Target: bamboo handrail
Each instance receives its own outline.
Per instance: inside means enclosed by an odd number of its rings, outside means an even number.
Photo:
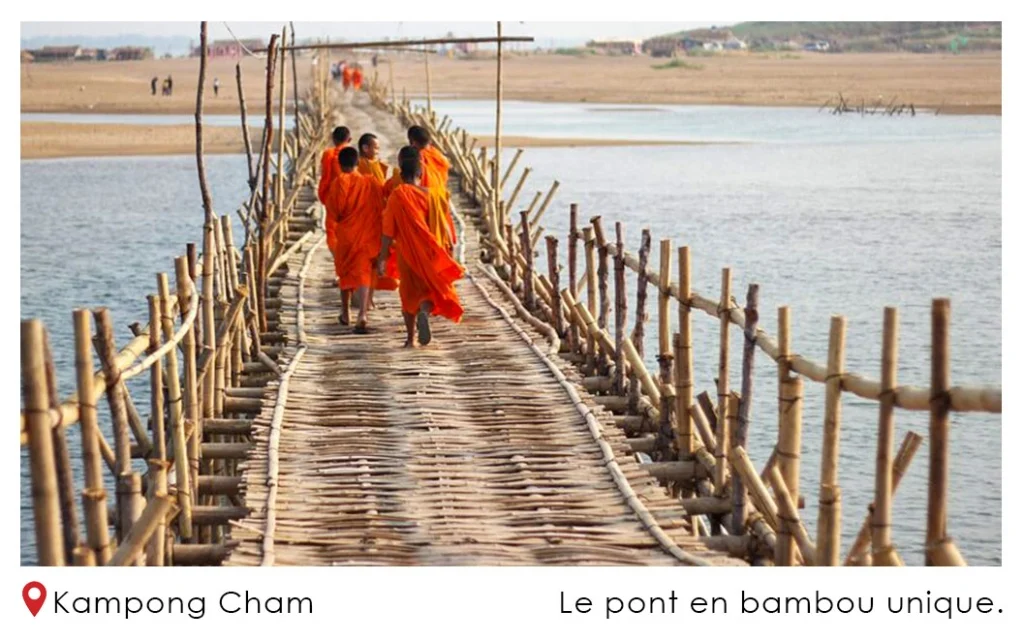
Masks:
[[[949,410],[959,412],[979,412],[1002,413],[1001,386],[981,385],[977,386],[954,386],[949,389]],[[878,401],[882,395],[882,383],[865,375],[843,371],[840,380],[841,389],[864,399]],[[902,385],[892,390],[895,406],[909,410],[930,411],[930,388],[920,386]],[[815,382],[824,383],[827,375],[826,365],[792,353],[789,357],[789,366],[791,370]],[[691,293],[689,301],[680,300],[678,285],[668,287],[668,295],[693,309],[698,309],[714,317],[719,318],[719,303],[695,292]],[[778,362],[781,358],[777,340],[760,326],[755,333],[755,344],[769,357]],[[729,311],[729,322],[743,329],[746,316],[741,308],[736,307]],[[623,251],[623,263],[635,272],[639,271],[639,260],[628,251]],[[648,267],[646,271],[648,282],[656,288],[661,281],[658,271]],[[619,256],[615,243],[609,242],[607,248],[610,257]]]

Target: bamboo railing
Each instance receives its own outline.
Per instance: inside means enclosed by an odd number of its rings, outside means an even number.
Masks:
[[[202,151],[203,55],[197,99],[197,162],[206,217],[201,254],[192,243],[174,262],[174,291],[165,272],[156,274],[156,291],[148,297],[149,323],[132,325],[135,337],[119,350],[115,348],[111,315],[104,307],[93,310],[95,337],[89,309],[73,312],[77,393],[60,402],[46,330],[38,319],[21,322],[23,401],[20,441],[28,449],[37,562],[42,565],[189,565],[218,563],[228,555],[231,522],[245,516],[237,465],[250,447],[251,417],[260,410],[263,385],[277,378],[284,336],[278,329],[282,276],[288,256],[312,239],[317,223],[310,208],[300,208],[299,194],[313,181],[319,149],[328,132],[327,111],[306,108],[295,113],[290,133],[285,125],[283,53],[273,38],[267,71],[268,93],[272,86],[276,60],[280,65],[279,111],[273,115],[270,97],[266,103],[268,133],[277,125],[276,176],[269,175],[271,139],[265,138],[260,163],[248,152],[250,197],[238,212],[246,233],[240,248],[234,245],[231,215],[215,216],[206,186]],[[125,381],[149,374],[149,416],[143,419]],[[76,480],[68,452],[69,429],[77,425],[81,441],[82,475]],[[317,106],[326,104],[327,78],[321,75],[310,86],[305,103]],[[96,404],[105,396],[110,409],[112,444],[99,427]],[[81,498],[85,538],[80,537],[77,502]],[[200,49],[206,50],[204,24]],[[250,150],[244,117],[243,135]],[[106,487],[116,490],[111,502]],[[93,371],[96,357],[102,366]]]
[[[374,104],[395,114],[406,126],[423,125],[449,160],[462,188],[478,209],[468,215],[476,219],[486,256],[506,282],[501,289],[515,292],[532,317],[561,338],[561,356],[580,367],[586,389],[610,412],[647,469],[681,500],[704,544],[762,563],[779,565],[852,564],[903,565],[891,541],[892,497],[924,437],[909,431],[893,458],[893,408],[930,412],[927,536],[924,562],[929,565],[965,565],[946,529],[949,412],[1001,412],[1001,386],[951,386],[949,372],[949,300],[936,298],[933,305],[932,384],[927,388],[895,384],[897,311],[886,307],[880,380],[844,370],[845,318],[833,316],[826,364],[790,352],[789,307],[779,307],[777,338],[759,324],[757,284],[748,287],[744,308],[733,301],[730,268],[722,269],[722,292],[715,298],[691,290],[690,248],[677,249],[677,282],[672,282],[672,241],[660,241],[657,271],[650,266],[650,238],[646,228],[638,255],[624,250],[619,222],[614,239],[607,237],[600,215],[580,229],[576,204],[570,207],[567,286],[562,287],[557,237],[546,235],[547,268],[536,264],[534,248],[544,231],[539,222],[559,184],[555,181],[539,211],[533,211],[541,193],[514,217],[515,204],[530,169],[524,168],[508,201],[501,194],[523,152],[518,150],[496,190],[492,171],[495,161],[466,131],[403,98],[398,101],[382,85],[369,88]],[[849,394],[879,403],[879,431],[874,500],[852,546],[841,560],[841,512],[837,470],[843,394]],[[810,538],[800,516],[801,409],[807,381],[824,384],[826,406],[816,542]],[[775,449],[759,472],[745,452],[753,388],[755,353],[761,351],[778,370],[778,423]],[[707,393],[695,394],[692,329],[695,310],[720,321],[717,405]],[[655,288],[659,372],[649,372],[642,356],[648,286]],[[744,336],[739,394],[729,388],[730,327],[739,327]],[[625,334],[628,304],[624,276],[627,268],[637,277],[635,327],[631,337]],[[615,299],[615,336],[609,334],[608,317]],[[673,304],[680,331],[668,334]]]

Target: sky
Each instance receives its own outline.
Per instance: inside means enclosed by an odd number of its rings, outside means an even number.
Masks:
[[[348,40],[372,38],[407,38],[441,36],[450,31],[459,36],[482,36],[495,34],[495,22],[295,22],[297,38],[329,36]],[[548,40],[584,40],[592,38],[641,38],[686,29],[711,26],[714,22],[503,22],[504,35],[532,35],[541,46]],[[158,37],[177,36],[198,38],[196,22],[21,22],[21,37],[110,36],[133,34]],[[279,22],[227,22],[236,37],[265,36],[281,27]],[[210,39],[231,38],[225,23],[211,21],[208,26]]]

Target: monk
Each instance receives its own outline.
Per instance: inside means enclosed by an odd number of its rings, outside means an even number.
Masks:
[[[358,92],[361,88],[363,80],[363,76],[362,71],[360,66],[356,66],[353,71],[352,76],[352,86],[354,91]]]
[[[338,157],[340,171],[330,186],[328,196],[328,209],[332,217],[333,244],[332,248],[339,289],[341,290],[342,308],[338,321],[343,325],[349,324],[349,308],[352,295],[355,291],[359,308],[355,333],[363,334],[367,332],[367,312],[370,288],[375,285],[380,286],[375,280],[374,260],[381,254],[380,247],[382,232],[382,213],[384,206],[382,187],[375,180],[356,171],[359,153],[352,147],[346,147],[339,152]],[[396,284],[386,288],[397,288]]]
[[[425,128],[420,126],[413,126],[408,129],[407,135],[411,146],[419,150],[422,170],[421,186],[437,192],[439,198],[447,202],[450,198],[447,187],[450,164],[443,154],[432,143],[429,131]],[[451,230],[453,241],[455,237],[454,222],[448,212],[448,225]],[[450,205],[446,205],[446,210],[450,212]]]
[[[387,182],[387,176],[388,166],[378,158],[380,146],[377,137],[372,133],[364,133],[358,140],[359,159],[358,170],[362,174],[373,177],[382,186]]]
[[[346,93],[352,85],[353,81],[354,70],[352,66],[346,64],[343,68],[342,73],[342,79],[343,89]]]
[[[334,129],[332,133],[332,140],[335,146],[325,150],[322,155],[321,160],[321,174],[318,189],[318,197],[321,203],[326,203],[327,190],[334,178],[338,172],[338,154],[341,149],[351,143],[351,136],[350,131],[347,127],[339,126]]]
[[[402,149],[399,154],[399,166],[403,183],[390,196],[384,211],[380,252],[378,259],[378,273],[385,273],[388,255],[393,243],[396,248],[398,270],[400,277],[399,292],[407,334],[404,348],[414,347],[414,326],[420,346],[431,342],[430,315],[440,315],[458,323],[464,313],[453,283],[464,275],[464,270],[445,248],[453,243],[444,213],[438,209],[438,199],[430,197],[430,191],[420,185],[422,170],[419,150],[410,146]]]
[[[450,164],[443,154],[432,143],[429,132],[426,128],[419,126],[413,126],[408,129],[407,134],[410,146],[414,147],[419,150],[423,175],[421,184],[425,187],[440,187],[447,188]]]

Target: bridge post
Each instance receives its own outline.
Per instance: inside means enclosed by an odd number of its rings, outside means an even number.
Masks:
[[[561,290],[560,283],[560,267],[558,261],[558,238],[552,235],[546,237],[549,278],[552,288],[552,303],[551,308],[553,316],[553,321],[556,331],[560,338],[564,338],[565,334],[564,319],[562,312],[562,306],[558,294]]]
[[[645,227],[642,231],[641,246],[639,252],[639,260],[637,290],[637,302],[634,328],[630,340],[640,360],[643,360],[645,350],[644,346],[645,326],[647,318],[646,307],[648,278],[647,271],[651,242],[650,229]],[[639,380],[636,371],[631,370],[630,379],[629,401],[628,405],[630,413],[637,413],[641,392]]]
[[[625,381],[626,372],[624,351],[625,329],[628,314],[625,281],[624,241],[622,224],[616,220],[616,253],[614,266],[615,274],[615,370],[613,388],[617,395],[624,395],[626,386]]]
[[[838,453],[841,412],[842,377],[844,366],[845,335],[846,321],[843,316],[832,316],[830,327],[827,372],[825,382],[826,389],[824,429],[819,496],[819,508],[816,565],[839,565],[839,554],[841,527],[840,494],[838,486]]]

